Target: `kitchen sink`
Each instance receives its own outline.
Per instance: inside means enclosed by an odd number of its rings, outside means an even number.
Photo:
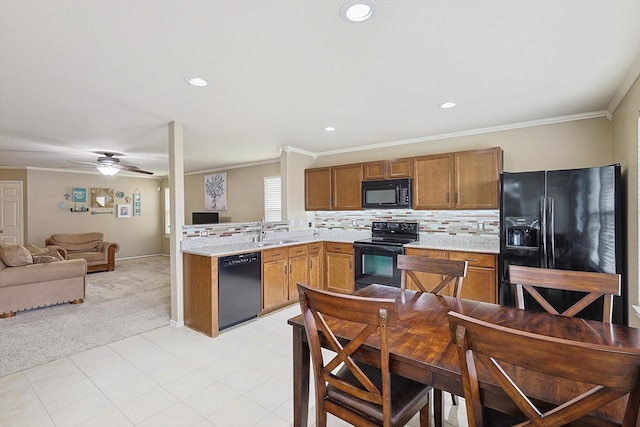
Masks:
[[[283,239],[279,240],[267,241],[260,242],[256,242],[256,247],[262,247],[278,245],[292,243],[296,243],[296,241],[294,240],[288,240]]]

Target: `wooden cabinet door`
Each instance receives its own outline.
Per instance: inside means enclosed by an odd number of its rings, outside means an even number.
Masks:
[[[405,255],[428,257],[426,258],[446,259],[447,255],[446,251],[428,249],[410,248],[405,248]],[[445,278],[439,274],[435,274],[420,272],[415,272],[416,275],[426,289],[433,289]],[[407,275],[407,289],[418,291],[417,287],[411,278]],[[440,292],[443,295],[453,295],[453,290],[448,289],[452,286],[448,286]]]
[[[386,178],[386,173],[387,161],[376,161],[374,162],[368,162],[363,164],[363,180],[377,180]]]
[[[414,159],[413,204],[414,209],[418,210],[445,209],[450,209],[452,205],[452,163],[450,154],[444,154],[440,155],[435,155],[418,157]]]
[[[368,162],[363,164],[363,180],[391,179],[402,178],[409,178],[413,177],[413,158],[403,158],[405,159],[384,160],[380,161]]]
[[[326,289],[332,291],[350,294],[354,292],[355,288],[355,280],[353,266],[353,254],[336,253],[326,252]]]
[[[331,198],[332,194],[331,187],[331,181],[332,177],[331,172],[331,168],[327,167],[325,168],[305,169],[305,210],[331,210]]]
[[[276,248],[262,251],[262,278],[263,300],[263,310],[286,303],[288,299],[288,257],[286,248]]]
[[[313,243],[309,245],[309,285],[312,287],[322,289],[323,287],[323,260],[322,243]]]
[[[289,301],[296,300],[298,299],[297,282],[307,285],[309,284],[308,255],[303,255],[289,258],[289,276],[288,297]]]
[[[462,298],[492,303],[498,303],[497,292],[497,255],[468,252],[455,252],[453,251],[448,254],[449,259],[456,260],[466,260],[468,264],[467,274],[463,282]]]
[[[298,299],[297,283],[300,282],[308,286],[309,279],[308,260],[308,244],[298,245],[288,247],[288,295],[288,301],[294,301]]]
[[[499,175],[502,170],[502,150],[498,148],[485,149],[454,153],[455,171],[454,185],[455,189],[455,209],[498,209],[499,199]]]
[[[363,177],[363,164],[354,164],[352,165],[336,166],[332,168],[332,208],[336,210],[351,210],[362,209],[361,196],[361,184]]]
[[[413,158],[405,158],[403,159],[388,160],[386,168],[386,178],[390,179],[401,178],[413,178],[413,169],[414,163]]]

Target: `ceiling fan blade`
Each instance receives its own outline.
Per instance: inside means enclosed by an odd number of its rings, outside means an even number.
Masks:
[[[133,172],[146,174],[151,175],[153,175],[153,172],[142,170],[135,166],[128,165],[124,165],[120,164],[122,165],[115,166],[123,170]]]
[[[78,161],[72,160],[68,160],[69,162],[78,164],[87,165],[95,167],[98,166],[96,163],[88,162]]]

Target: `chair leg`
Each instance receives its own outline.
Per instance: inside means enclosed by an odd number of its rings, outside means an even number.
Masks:
[[[434,398],[434,423],[435,427],[443,427],[444,422],[443,421],[443,395],[442,390],[437,389],[433,388]]]
[[[420,422],[420,427],[429,427],[430,425],[431,412],[430,409],[430,404],[429,402],[420,410],[420,414],[419,418]]]

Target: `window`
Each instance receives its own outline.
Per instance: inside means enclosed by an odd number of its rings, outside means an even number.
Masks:
[[[170,234],[170,192],[169,188],[165,188],[164,195],[164,233],[166,234]]]
[[[272,177],[264,177],[264,215],[265,221],[281,221],[281,176],[276,176]]]

